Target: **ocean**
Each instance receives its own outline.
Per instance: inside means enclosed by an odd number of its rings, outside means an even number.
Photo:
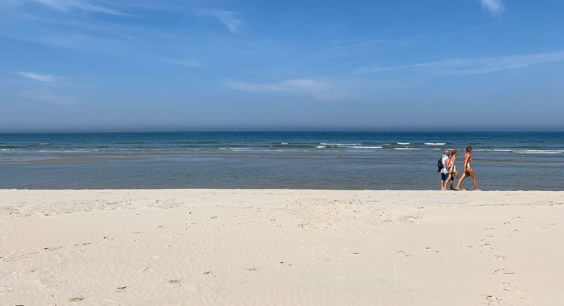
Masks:
[[[281,188],[304,189],[440,189],[440,176],[436,173],[437,161],[445,148],[456,149],[460,152],[457,162],[458,169],[462,168],[464,148],[470,144],[474,149],[472,165],[477,175],[479,187],[484,190],[564,190],[564,132],[246,132],[219,132],[75,133],[0,134],[0,188],[41,189],[192,188]],[[472,189],[471,179],[466,179],[463,186]]]

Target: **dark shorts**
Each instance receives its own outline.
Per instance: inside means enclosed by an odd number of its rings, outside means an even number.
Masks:
[[[448,177],[448,174],[441,173],[441,179],[442,181],[446,181]]]

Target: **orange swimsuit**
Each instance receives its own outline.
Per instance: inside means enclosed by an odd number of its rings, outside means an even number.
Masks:
[[[468,170],[471,170],[471,164],[472,158],[473,157],[469,156],[466,166],[466,169],[463,171],[468,172]]]

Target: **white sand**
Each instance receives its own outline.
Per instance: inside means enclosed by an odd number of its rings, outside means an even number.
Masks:
[[[271,305],[564,305],[564,192],[480,192],[381,191],[199,190],[30,191],[0,190],[0,305]]]

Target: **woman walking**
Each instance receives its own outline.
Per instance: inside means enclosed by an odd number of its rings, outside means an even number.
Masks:
[[[459,180],[456,189],[458,191],[463,181],[467,176],[471,176],[472,177],[475,190],[480,190],[477,185],[477,181],[476,176],[471,166],[472,157],[471,156],[472,148],[473,147],[469,146],[466,148],[466,152],[464,158],[464,164],[462,177]],[[465,190],[464,187],[463,190]]]
[[[445,184],[445,188],[449,183],[450,185],[450,190],[454,190],[453,186],[454,180],[455,175],[457,179],[460,180],[460,177],[455,165],[456,158],[457,154],[457,150],[451,150],[450,154],[450,158],[447,164],[448,175],[446,183]]]

